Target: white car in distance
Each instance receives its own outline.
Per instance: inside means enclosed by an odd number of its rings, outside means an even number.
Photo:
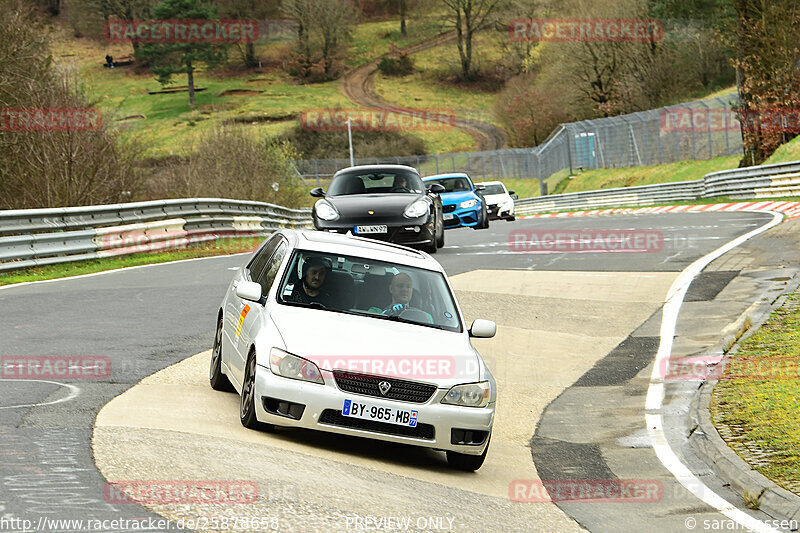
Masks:
[[[429,254],[394,244],[324,232],[306,232],[282,229],[265,241],[234,276],[219,309],[209,379],[215,390],[234,390],[240,394],[240,421],[247,428],[269,430],[276,425],[298,427],[426,447],[445,451],[450,466],[471,472],[482,466],[488,450],[494,418],[497,389],[494,379],[469,337],[494,337],[496,323],[478,318],[468,329],[443,268]]]
[[[515,211],[514,206],[517,196],[514,190],[509,191],[501,181],[490,181],[486,182],[476,183],[476,185],[482,185],[486,188],[481,192],[486,201],[490,220],[503,219],[510,221],[515,220]]]

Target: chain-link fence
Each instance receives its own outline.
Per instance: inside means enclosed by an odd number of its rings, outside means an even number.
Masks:
[[[673,106],[606,118],[560,124],[541,145],[533,148],[391,157],[356,158],[355,165],[376,164],[401,164],[418,168],[422,176],[450,172],[465,172],[477,180],[512,178],[539,179],[542,193],[546,194],[545,179],[565,169],[571,173],[580,169],[613,168],[650,165],[742,154],[741,129],[734,110],[737,100],[736,94]],[[297,162],[298,171],[308,183],[324,184],[336,171],[351,165],[349,159],[317,159]]]

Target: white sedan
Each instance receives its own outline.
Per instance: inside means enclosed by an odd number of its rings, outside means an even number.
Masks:
[[[474,471],[484,463],[491,435],[497,391],[495,381],[469,337],[494,337],[495,322],[478,319],[468,329],[443,268],[428,254],[397,245],[330,233],[281,230],[270,237],[236,273],[221,304],[210,369],[210,385],[217,390],[235,390],[241,395],[240,420],[247,428],[269,430],[276,425],[299,427],[445,450],[448,462],[453,468]]]

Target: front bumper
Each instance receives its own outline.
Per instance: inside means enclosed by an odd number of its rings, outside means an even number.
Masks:
[[[480,205],[475,207],[466,209],[460,209],[458,208],[448,213],[447,212],[443,213],[444,223],[444,227],[447,229],[461,227],[470,227],[477,226],[481,219],[481,210]]]
[[[334,231],[341,234],[351,233],[356,236],[405,245],[420,245],[429,244],[433,242],[435,232],[432,222],[428,222],[423,219],[415,219],[404,223],[377,221],[372,220],[355,223],[351,221],[346,224],[336,221],[331,222],[315,220],[315,229],[322,231]],[[355,225],[386,225],[388,232],[384,233],[355,234]]]
[[[486,448],[494,417],[494,403],[482,409],[441,404],[441,400],[447,392],[446,388],[437,389],[431,399],[424,403],[403,402],[341,391],[337,386],[331,372],[323,370],[324,385],[286,378],[273,374],[268,368],[257,366],[255,387],[257,419],[262,422],[277,425],[303,428],[363,437],[442,450],[449,450],[472,455],[481,455]],[[345,398],[362,400],[376,406],[418,410],[419,431],[406,435],[385,433],[372,422],[342,416],[341,412]],[[453,429],[484,432],[486,437],[480,445],[452,444]],[[267,412],[263,398],[268,398],[267,403],[274,413],[274,400],[304,405],[304,409],[281,409],[284,415]],[[351,427],[341,425],[343,421],[358,421]],[[399,433],[407,427],[395,425]]]
[[[488,214],[490,220],[509,218],[514,217],[514,205],[505,205],[489,204],[488,207]]]

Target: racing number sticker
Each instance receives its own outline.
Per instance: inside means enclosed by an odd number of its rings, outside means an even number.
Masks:
[[[250,310],[250,305],[245,305],[245,306],[240,314],[236,331],[236,335],[238,339],[241,335],[242,329],[245,318]]]

